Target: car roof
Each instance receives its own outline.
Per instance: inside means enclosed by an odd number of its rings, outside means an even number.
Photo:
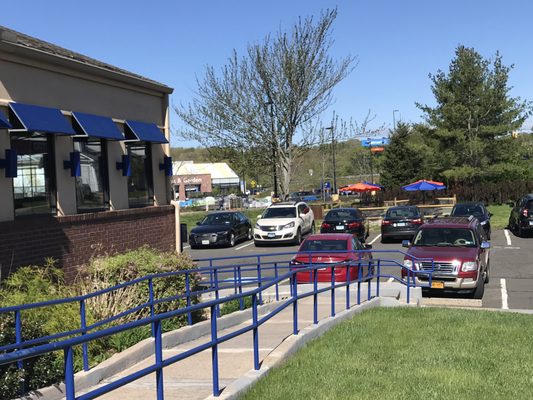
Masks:
[[[449,217],[440,217],[431,219],[426,221],[422,228],[473,228],[479,223],[478,219],[472,216],[468,217],[455,217],[451,216]]]
[[[214,212],[209,212],[208,215],[227,214],[234,214],[240,212],[238,211],[212,211]]]
[[[402,206],[392,206],[387,209],[389,210],[408,209],[418,209],[418,207],[414,205],[406,205]]]
[[[484,207],[485,207],[485,204],[483,202],[469,201],[467,202],[460,202],[455,204],[454,207],[460,205],[480,205]]]
[[[352,210],[359,211],[358,208],[352,207],[343,207],[341,208],[333,208],[329,210],[328,209],[328,213],[334,211],[347,211]]]
[[[352,234],[348,233],[322,233],[318,234],[314,234],[308,235],[306,239],[304,240],[326,240],[324,239],[331,240],[348,240],[354,237]]]
[[[273,203],[268,207],[276,207],[280,206],[284,207],[291,206],[295,206],[302,203],[304,204],[306,203],[294,201],[289,201],[287,202],[283,202]]]

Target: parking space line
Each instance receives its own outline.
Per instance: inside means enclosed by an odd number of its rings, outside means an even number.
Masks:
[[[374,238],[369,244],[371,245],[381,237],[381,234],[380,234]]]
[[[235,248],[236,251],[244,248],[253,244],[255,243],[252,240],[251,242],[241,246]]]
[[[509,309],[508,304],[508,295],[506,287],[506,280],[502,278],[503,279],[500,279],[501,294],[502,298],[502,309],[506,309],[505,310]]]
[[[511,238],[508,230],[506,229],[504,229],[504,233],[506,238],[507,244],[507,246],[511,246],[512,245],[511,240]]]

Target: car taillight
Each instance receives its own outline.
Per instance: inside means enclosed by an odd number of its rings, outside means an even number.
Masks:
[[[348,223],[348,229],[358,228],[361,224],[358,222],[351,222],[353,223]]]
[[[331,225],[325,222],[323,222],[321,226],[321,227],[326,229],[331,228]]]
[[[382,226],[385,225],[390,225],[391,223],[391,221],[386,220],[382,220]]]
[[[526,209],[525,208],[522,212],[522,214],[524,217],[528,217],[528,210]]]
[[[413,219],[411,222],[414,224],[423,224],[423,220],[419,218],[420,219]]]

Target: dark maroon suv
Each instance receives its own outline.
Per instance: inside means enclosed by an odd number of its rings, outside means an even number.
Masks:
[[[413,242],[404,241],[403,245],[408,248],[407,254],[404,259],[403,277],[407,276],[407,269],[412,270],[417,283],[430,289],[471,294],[473,298],[479,299],[483,297],[485,283],[488,283],[490,267],[489,254],[490,243],[487,241],[486,234],[478,219],[472,216],[468,218],[450,217],[429,220],[419,228],[414,237]],[[430,272],[432,272],[431,286],[427,287],[429,283]]]

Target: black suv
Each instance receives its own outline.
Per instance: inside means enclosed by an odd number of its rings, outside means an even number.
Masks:
[[[492,215],[487,209],[483,203],[479,202],[466,202],[462,203],[457,203],[453,208],[450,216],[459,217],[468,217],[472,215],[478,219],[481,225],[484,229],[486,234],[487,240],[490,240],[491,235],[491,231],[490,218]]]
[[[509,228],[515,233],[519,236],[523,236],[526,232],[533,233],[533,193],[524,196],[517,201],[514,206],[511,212],[509,219]]]

